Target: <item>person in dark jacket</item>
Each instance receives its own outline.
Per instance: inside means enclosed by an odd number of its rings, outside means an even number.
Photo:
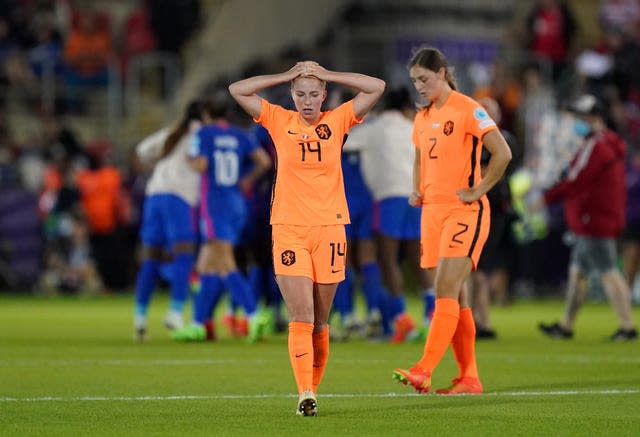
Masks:
[[[620,136],[606,127],[603,104],[593,95],[582,95],[567,108],[576,116],[575,133],[584,137],[584,141],[571,162],[563,179],[544,193],[539,205],[564,201],[564,215],[569,228],[575,236],[575,242],[571,252],[564,317],[562,321],[551,324],[540,323],[539,328],[552,338],[572,338],[574,321],[586,294],[586,280],[591,276],[597,276],[620,322],[620,328],[611,336],[611,340],[635,340],[638,335],[632,317],[629,285],[617,267],[616,239],[625,228],[625,205],[626,201],[625,162],[626,144]]]

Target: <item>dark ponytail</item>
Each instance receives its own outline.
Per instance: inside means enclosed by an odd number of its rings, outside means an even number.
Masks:
[[[165,141],[161,158],[168,156],[173,150],[180,139],[188,132],[190,122],[195,120],[200,121],[202,120],[202,102],[196,100],[189,103],[182,118],[172,130]]]

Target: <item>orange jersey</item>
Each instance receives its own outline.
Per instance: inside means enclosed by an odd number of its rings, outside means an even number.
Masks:
[[[351,100],[333,110],[322,113],[319,121],[315,125],[307,126],[302,120],[298,112],[289,110],[262,100],[260,116],[255,120],[268,130],[276,148],[276,178],[273,190],[272,201],[271,224],[283,224],[309,226],[344,224],[350,223],[344,188],[341,161],[342,146],[351,127],[362,121],[356,118]]]
[[[91,229],[93,233],[103,234],[110,233],[115,229],[118,219],[118,211],[120,199],[121,183],[121,174],[116,168],[110,167],[104,167],[98,170],[84,170],[78,173],[76,181],[78,187],[81,194],[81,203]]]
[[[108,59],[111,54],[112,48],[109,34],[107,32],[97,31],[87,36],[79,31],[72,31],[69,36],[65,45],[64,52],[64,57],[65,61],[75,66],[76,70],[83,74],[93,74],[107,67]]]
[[[423,198],[423,203],[455,203],[459,202],[456,192],[461,189],[477,185],[481,181],[480,162],[482,147],[482,137],[488,132],[498,128],[480,104],[459,92],[453,91],[440,110],[433,105],[420,111],[414,120],[413,142],[420,152],[420,192]]]

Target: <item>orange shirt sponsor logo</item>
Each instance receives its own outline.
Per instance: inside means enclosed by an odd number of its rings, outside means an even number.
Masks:
[[[271,224],[285,224],[310,226],[340,224],[346,224],[350,222],[344,190],[341,162],[342,147],[347,134],[351,127],[361,121],[355,117],[351,100],[333,110],[324,112],[316,125],[308,126],[304,123],[297,112],[288,110],[262,99],[260,115],[255,121],[263,125],[269,132],[274,142],[276,151],[276,178],[272,200]]]
[[[413,137],[414,144],[420,151],[420,189],[425,203],[440,203],[459,202],[456,192],[460,189],[476,185],[481,181],[480,160],[482,149],[482,137],[488,132],[497,128],[495,123],[481,106],[472,99],[458,92],[453,91],[442,108],[438,109],[434,106],[421,110],[417,115],[414,122]]]

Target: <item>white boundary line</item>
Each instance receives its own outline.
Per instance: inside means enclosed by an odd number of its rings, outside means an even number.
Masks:
[[[73,402],[96,401],[171,401],[194,400],[234,400],[288,398],[297,397],[297,395],[273,394],[243,395],[239,394],[222,394],[218,395],[180,395],[158,396],[90,396],[68,397],[49,396],[21,398],[9,397],[0,397],[0,403],[17,402]],[[589,389],[583,390],[533,391],[491,392],[480,395],[456,395],[460,396],[507,397],[569,396],[590,395],[619,395],[640,394],[640,389],[606,389],[598,390]],[[320,398],[404,398],[417,397],[446,398],[451,396],[422,395],[413,393],[352,393],[336,394],[322,394]]]

